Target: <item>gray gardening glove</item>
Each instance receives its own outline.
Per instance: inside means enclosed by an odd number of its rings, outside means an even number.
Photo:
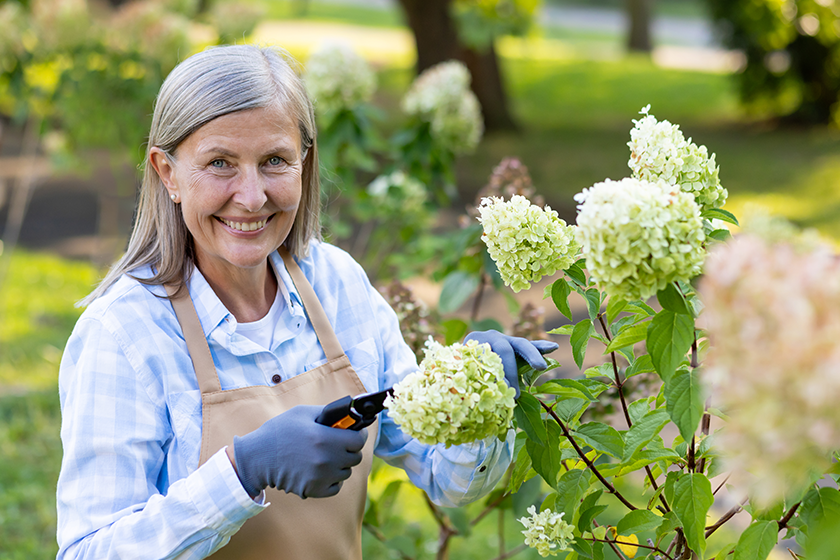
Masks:
[[[540,370],[547,368],[547,364],[542,355],[556,350],[559,346],[553,342],[542,340],[530,341],[524,338],[508,336],[494,330],[473,332],[465,337],[464,341],[472,339],[476,340],[480,343],[488,343],[494,353],[500,356],[503,364],[506,380],[509,386],[515,389],[517,399],[520,393],[517,358],[522,359],[535,369]]]
[[[338,493],[344,480],[351,476],[351,467],[358,465],[362,459],[362,449],[367,439],[367,430],[355,431],[328,427],[314,422],[323,407],[299,405],[267,421],[258,429],[241,437],[234,437],[234,455],[239,478],[244,488],[251,497],[256,497],[266,487],[276,488],[303,497],[329,497]]]

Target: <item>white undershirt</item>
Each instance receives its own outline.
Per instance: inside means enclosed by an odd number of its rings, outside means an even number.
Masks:
[[[285,292],[285,287],[282,281],[278,279],[277,283],[279,288],[276,291],[275,298],[267,314],[262,318],[254,322],[237,323],[235,332],[249,339],[259,346],[269,351],[273,348],[278,324],[281,312],[284,308]]]

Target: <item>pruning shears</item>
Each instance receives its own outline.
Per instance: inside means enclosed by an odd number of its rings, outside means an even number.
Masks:
[[[374,422],[378,413],[385,409],[384,402],[387,396],[393,396],[393,387],[382,391],[360,395],[355,397],[345,396],[325,406],[316,419],[316,423],[336,428],[358,431]]]

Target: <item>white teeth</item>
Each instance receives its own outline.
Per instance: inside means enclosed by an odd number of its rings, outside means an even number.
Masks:
[[[263,220],[256,222],[246,223],[248,222],[232,222],[227,220],[223,218],[219,218],[224,224],[236,230],[245,232],[254,231],[261,229],[265,226],[268,220]]]

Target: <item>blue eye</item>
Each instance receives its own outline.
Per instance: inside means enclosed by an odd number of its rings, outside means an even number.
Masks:
[[[224,160],[218,159],[211,161],[210,165],[217,168],[223,168],[225,164]]]
[[[272,156],[274,157],[269,158],[268,163],[272,165],[280,165],[284,163],[284,161],[281,157],[277,156]]]

